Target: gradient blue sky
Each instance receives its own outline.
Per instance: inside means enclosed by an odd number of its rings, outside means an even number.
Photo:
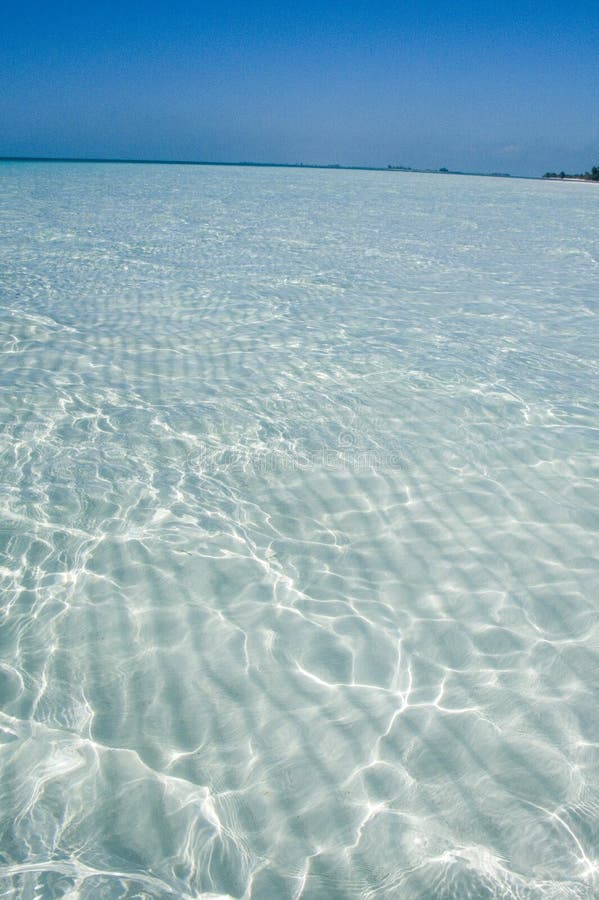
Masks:
[[[556,168],[574,172],[599,163],[599,6],[595,2],[463,2],[354,2],[242,3],[237,0],[225,4],[144,2],[37,3],[5,5],[0,26],[0,154],[196,159],[214,161],[265,161],[383,165],[391,164],[533,174]]]

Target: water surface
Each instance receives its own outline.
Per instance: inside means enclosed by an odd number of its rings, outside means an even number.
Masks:
[[[591,185],[391,173],[131,165],[1,164],[0,273],[0,574],[3,597],[0,626],[0,883],[2,896],[14,898],[387,898],[591,898],[598,895],[599,767],[597,572],[599,508],[598,405],[599,192]]]

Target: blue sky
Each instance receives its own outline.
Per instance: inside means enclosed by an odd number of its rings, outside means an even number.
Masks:
[[[557,3],[423,2],[240,3],[123,2],[117,3],[30,3],[22,10],[15,2],[4,8],[0,36],[0,155],[93,156],[382,165],[393,164],[535,175],[554,168],[577,171],[599,163],[599,14],[596,2]]]

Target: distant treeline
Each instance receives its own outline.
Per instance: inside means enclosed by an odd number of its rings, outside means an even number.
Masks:
[[[592,181],[599,181],[599,166],[593,166],[590,172],[589,171],[579,174],[568,174],[563,171],[559,173],[552,172],[548,172],[543,175],[543,178],[562,179],[572,179],[570,178]]]

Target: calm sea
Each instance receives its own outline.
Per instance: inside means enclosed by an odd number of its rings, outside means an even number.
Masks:
[[[599,188],[585,184],[397,173],[136,165],[0,163],[0,786],[0,894],[12,898],[243,898],[247,900],[594,898],[599,890],[598,541],[599,511]]]

